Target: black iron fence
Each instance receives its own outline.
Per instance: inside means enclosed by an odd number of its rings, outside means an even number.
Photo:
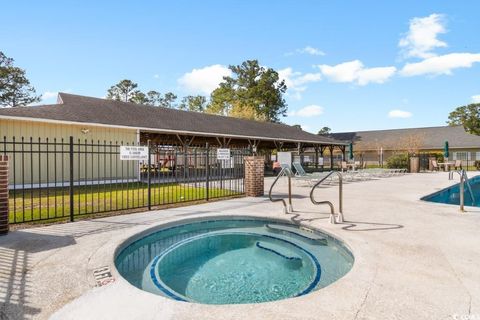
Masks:
[[[477,152],[461,151],[454,151],[450,153],[448,163],[455,164],[448,167],[451,168],[460,168],[469,171],[480,170],[480,159],[477,159]],[[431,160],[435,160],[439,163],[443,163],[447,161],[443,154],[444,153],[421,152],[419,154],[418,152],[420,171],[427,171],[432,170]],[[455,165],[456,161],[459,165]]]
[[[165,205],[240,195],[244,195],[244,156],[250,155],[250,150],[245,148],[231,148],[229,159],[217,160],[217,147],[211,147],[207,144],[199,145],[181,145],[158,143],[145,145],[148,154],[144,160],[120,160],[120,146],[142,146],[134,142],[108,142],[67,139],[40,139],[24,138],[7,140],[5,136],[0,146],[0,154],[9,155],[9,215],[10,223],[21,223],[39,221],[74,219],[86,215],[116,211],[155,207]]]

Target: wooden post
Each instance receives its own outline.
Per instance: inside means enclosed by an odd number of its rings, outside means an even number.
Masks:
[[[334,146],[332,145],[329,146],[330,156],[330,169],[333,170],[333,152]]]

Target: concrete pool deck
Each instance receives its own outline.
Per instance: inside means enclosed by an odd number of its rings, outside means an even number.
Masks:
[[[157,319],[429,319],[480,319],[480,208],[467,207],[468,212],[461,214],[458,207],[419,201],[421,197],[453,184],[446,173],[426,173],[344,184],[344,206],[345,224],[328,224],[327,206],[313,206],[308,197],[309,187],[294,185],[293,214],[283,215],[281,202],[272,203],[266,198],[241,198],[186,207],[118,216],[14,231],[0,238],[0,319]],[[119,276],[113,265],[114,250],[122,241],[139,232],[175,220],[219,215],[267,217],[291,220],[322,229],[345,241],[355,256],[354,266],[348,274],[328,287],[298,298],[260,304],[216,306],[177,302],[136,289]],[[96,287],[92,270],[108,265],[117,281],[102,287]],[[317,198],[332,200],[337,205],[338,191],[336,186],[323,187],[316,191]],[[266,188],[272,183],[273,178],[266,178]]]

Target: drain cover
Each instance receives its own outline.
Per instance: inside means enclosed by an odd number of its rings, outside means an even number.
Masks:
[[[93,275],[96,283],[96,286],[99,287],[107,285],[115,281],[115,279],[111,273],[109,268],[108,266],[104,266],[96,269],[93,271]]]

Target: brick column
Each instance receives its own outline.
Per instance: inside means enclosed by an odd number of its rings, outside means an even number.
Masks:
[[[251,197],[258,197],[264,195],[264,157],[256,156],[248,156],[244,158],[245,162],[245,192],[246,196]]]
[[[8,156],[4,155],[0,155],[0,235],[7,234],[9,229],[9,221],[8,223],[9,218],[8,209],[9,211],[8,202]]]

